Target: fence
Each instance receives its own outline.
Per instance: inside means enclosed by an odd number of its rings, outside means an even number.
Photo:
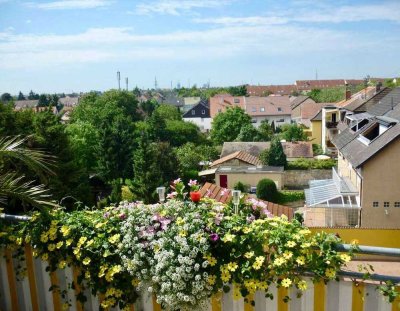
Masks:
[[[70,267],[50,273],[46,271],[47,263],[38,258],[33,257],[31,245],[24,245],[24,260],[21,260],[8,249],[0,249],[0,311],[29,310],[35,311],[66,310],[98,310],[103,297],[92,296],[89,289],[81,290],[76,284],[79,271]],[[361,311],[400,311],[400,299],[389,304],[376,289],[377,285],[371,282],[363,283],[352,281],[355,279],[362,280],[362,273],[340,272],[340,282],[331,281],[327,285],[322,282],[314,284],[310,277],[306,277],[308,288],[299,298],[300,291],[295,288],[288,289],[271,285],[269,291],[274,297],[273,301],[264,297],[264,292],[257,292],[250,300],[254,299],[254,306],[242,299],[237,300],[233,299],[232,291],[211,297],[207,306],[206,311],[276,311],[344,311],[348,310]],[[161,307],[156,301],[155,297],[146,292],[142,294],[136,303],[130,307],[129,311],[162,311]],[[360,253],[367,254],[375,254],[400,258],[400,249],[360,246]],[[400,283],[400,276],[392,277],[373,274],[371,280],[383,281],[389,279],[396,283]],[[82,292],[89,298],[83,306],[76,298]],[[350,245],[345,244],[338,246],[338,251],[348,252]],[[283,298],[289,295],[290,301],[286,303]],[[21,271],[26,275],[22,278]],[[51,292],[49,288],[57,289]],[[110,310],[119,310],[117,307]],[[70,286],[72,282],[76,286]]]

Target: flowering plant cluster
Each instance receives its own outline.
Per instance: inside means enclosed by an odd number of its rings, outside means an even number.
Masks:
[[[185,191],[181,181],[176,181],[175,188],[177,195],[163,204],[146,205],[140,202],[126,203],[105,210],[66,212],[57,209],[49,213],[34,214],[30,222],[11,227],[0,227],[0,243],[11,245],[32,244],[36,256],[48,262],[50,270],[63,269],[68,265],[77,268],[81,273],[78,282],[91,288],[93,292],[104,296],[101,306],[107,308],[118,305],[122,308],[127,307],[137,299],[139,291],[148,291],[154,293],[159,303],[167,310],[189,310],[201,306],[212,294],[229,290],[232,284],[234,298],[247,297],[259,290],[265,291],[267,297],[272,297],[267,290],[272,283],[285,288],[295,287],[301,292],[308,288],[303,276],[306,272],[313,274],[315,280],[329,281],[337,278],[337,272],[343,264],[351,260],[352,252],[343,255],[335,250],[335,246],[342,241],[334,235],[322,233],[313,235],[296,220],[290,221],[284,217],[274,217],[269,213],[265,203],[254,199],[246,200],[242,198],[238,214],[233,213],[233,206],[220,203],[204,197],[198,204],[175,199]]]

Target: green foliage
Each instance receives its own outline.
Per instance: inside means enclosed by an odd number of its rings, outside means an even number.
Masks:
[[[280,127],[281,129],[280,137],[285,140],[289,142],[302,141],[307,141],[308,139],[306,133],[304,133],[303,127],[300,125],[296,124],[292,123],[294,124],[285,124]]]
[[[172,105],[165,104],[161,104],[155,109],[155,113],[159,114],[164,120],[172,120],[181,121],[182,119],[182,117],[177,107],[176,107]]]
[[[260,125],[258,129],[259,141],[271,141],[272,138],[274,134],[274,129],[271,123],[270,125],[268,120],[263,120]]]
[[[258,141],[259,139],[259,133],[257,129],[251,124],[247,124],[243,126],[242,127],[238,135],[235,140],[237,141],[244,142],[251,142]]]
[[[393,88],[396,87],[400,86],[400,78],[396,78],[394,79],[388,79],[384,82],[384,86],[387,87]]]
[[[246,193],[249,192],[249,185],[247,185],[239,181],[234,185],[234,189],[236,190],[240,190],[242,193]]]
[[[13,99],[11,95],[9,94],[11,93],[3,93],[0,98],[1,101],[4,102],[8,102],[12,100]]]
[[[179,171],[181,176],[185,179],[192,179],[197,177],[197,173],[200,168],[199,164],[201,161],[206,162],[211,162],[218,158],[218,153],[216,149],[212,146],[206,145],[196,145],[192,143],[187,143],[175,149],[176,156],[177,158]],[[193,177],[193,172],[195,173]]]
[[[26,99],[22,92],[20,91],[18,95],[17,100],[25,100]]]
[[[194,86],[191,88],[180,88],[178,91],[178,95],[181,97],[200,97],[203,99],[208,99],[218,94],[222,94],[227,93],[232,95],[233,96],[247,96],[247,89],[245,85],[241,85],[243,86],[239,86],[224,88],[196,88],[198,87]]]
[[[303,200],[305,200],[305,198],[304,191],[297,191],[293,190],[287,191],[289,190],[285,190],[281,191],[278,191],[277,200],[276,198],[276,203],[281,204]]]
[[[277,198],[278,193],[275,182],[270,179],[265,178],[267,179],[261,179],[258,183],[256,188],[256,192],[257,198],[264,200],[270,201],[271,202],[275,202]]]
[[[39,95],[35,93],[31,90],[29,93],[28,98],[30,100],[37,100],[39,99]]]
[[[337,87],[328,88],[320,89],[314,89],[310,91],[307,95],[311,97],[315,102],[320,103],[333,103],[338,102],[345,99],[346,86],[339,86]],[[353,94],[365,88],[364,84],[359,84],[361,85],[352,85],[348,86],[348,88],[351,92]]]
[[[322,145],[318,144],[312,144],[313,151],[313,155],[315,156],[319,155],[323,155],[324,153],[322,147]]]
[[[269,150],[262,153],[261,160],[265,165],[274,166],[286,166],[287,162],[286,156],[283,150],[282,144],[278,138],[274,138],[271,142],[271,145]]]
[[[166,126],[165,131],[166,139],[171,145],[175,147],[180,146],[188,142],[192,142],[196,144],[200,144],[203,143],[204,139],[203,135],[196,124],[189,122],[174,120],[166,120]]]
[[[318,169],[331,169],[331,168],[336,166],[337,165],[337,161],[333,159],[324,160],[306,159],[300,159],[295,161],[291,161],[287,163],[287,170],[297,170]]]
[[[141,102],[140,105],[140,107],[147,117],[151,116],[154,111],[158,106],[159,105],[157,101],[154,99],[149,99],[149,100]]]
[[[235,96],[247,96],[247,89],[245,85],[240,85],[242,86],[237,86],[229,87],[227,91],[230,95]]]
[[[227,109],[225,112],[216,115],[212,123],[211,136],[212,140],[217,144],[221,144],[224,142],[234,141],[238,136],[242,128],[246,126],[251,125],[251,118],[242,108],[237,107]]]

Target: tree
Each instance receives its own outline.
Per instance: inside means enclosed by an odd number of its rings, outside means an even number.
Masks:
[[[296,124],[286,124],[281,127],[282,134],[281,132],[281,136],[283,140],[284,139],[289,142],[296,141],[307,141],[308,139],[307,135],[304,132],[302,127]]]
[[[193,123],[189,122],[174,120],[166,120],[165,136],[166,136],[164,141],[168,141],[173,147],[180,146],[188,142],[192,142],[198,144],[203,143],[204,138],[197,125]]]
[[[272,139],[274,132],[272,125],[270,125],[268,120],[263,120],[260,125],[258,129],[259,135],[259,141],[269,141]]]
[[[11,93],[3,93],[1,96],[1,101],[4,102],[8,102],[12,100],[13,99],[11,95],[9,94]]]
[[[158,106],[159,105],[157,101],[154,99],[149,99],[149,100],[141,102],[140,105],[140,107],[144,113],[145,113],[147,117],[151,116],[154,111]]]
[[[18,100],[25,100],[26,99],[21,91],[20,91],[18,96],[17,99]]]
[[[155,113],[159,114],[164,120],[178,120],[178,121],[182,120],[182,117],[177,107],[176,107],[172,105],[162,104],[155,109]]]
[[[42,94],[39,96],[39,100],[38,105],[40,107],[45,107],[49,106],[49,102],[50,103],[47,95],[46,94]]]
[[[236,141],[247,142],[251,142],[258,141],[259,139],[259,131],[251,124],[247,124],[243,126],[242,127],[236,139],[235,138]]]
[[[234,141],[239,134],[243,126],[251,125],[251,117],[242,109],[238,107],[226,109],[226,112],[221,113],[217,114],[212,123],[211,136],[212,140],[217,144],[221,144],[226,141]]]
[[[247,96],[247,89],[245,85],[240,85],[242,86],[229,87],[227,92],[233,96]]]
[[[50,166],[52,159],[47,155],[41,151],[30,149],[23,146],[27,139],[21,139],[18,137],[2,137],[0,141],[0,203],[6,206],[6,212],[15,212],[18,210],[9,210],[11,206],[15,207],[15,201],[21,204],[24,212],[31,206],[41,208],[45,206],[53,206],[55,205],[50,196],[48,189],[43,185],[38,183],[34,180],[27,180],[23,171],[27,168],[31,171],[37,174],[48,173],[52,173]],[[22,164],[23,169],[21,170],[18,164]]]
[[[32,90],[29,92],[28,99],[31,100],[35,100],[39,99],[39,95],[34,93]]]
[[[276,201],[278,194],[277,188],[275,183],[273,180],[269,179],[265,178],[267,179],[262,179],[258,182],[257,186],[256,191],[257,198],[264,200],[266,200],[272,202],[276,202]]]
[[[287,161],[286,156],[283,150],[282,144],[278,138],[274,138],[271,142],[270,150],[269,148],[265,150],[260,154],[260,158],[261,162],[265,165],[274,166],[285,166],[287,165]]]

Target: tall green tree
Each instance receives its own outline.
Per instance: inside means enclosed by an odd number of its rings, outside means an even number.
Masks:
[[[20,91],[18,95],[17,100],[25,100],[25,97],[21,91]]]
[[[274,134],[274,130],[271,124],[269,124],[268,120],[263,120],[260,125],[258,129],[259,135],[259,140],[262,141],[270,141],[272,138]]]
[[[282,126],[281,127],[281,134],[282,139],[284,139],[289,142],[294,141],[307,141],[308,139],[307,135],[304,132],[303,127],[299,125],[295,124],[286,124]]]
[[[221,113],[217,114],[212,123],[211,136],[212,140],[217,144],[221,144],[224,142],[234,141],[237,137],[241,131],[242,127],[246,126],[251,125],[251,117],[242,109],[238,107],[226,109],[226,112]]]
[[[238,141],[245,142],[250,142],[259,141],[259,132],[252,124],[243,125],[236,139],[234,140]]]
[[[284,166],[284,168],[287,164],[287,159],[280,141],[279,138],[274,138],[271,142],[270,148],[265,150],[261,153],[259,157],[261,161],[264,165],[275,166]]]
[[[3,93],[0,98],[2,102],[8,102],[12,100],[13,99],[10,93]]]

